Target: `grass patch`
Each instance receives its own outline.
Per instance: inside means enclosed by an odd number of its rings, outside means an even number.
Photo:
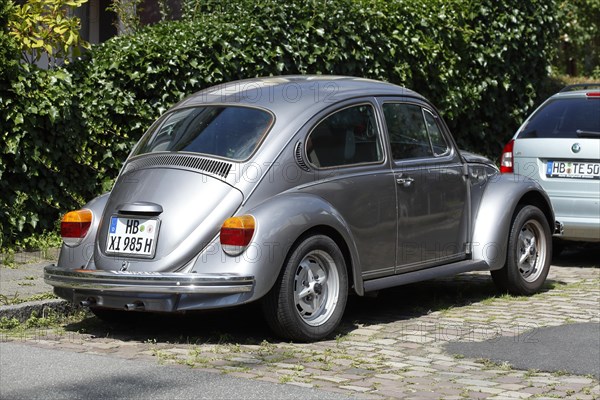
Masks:
[[[475,360],[476,363],[482,364],[485,370],[496,369],[504,371],[512,371],[512,366],[507,362],[497,362],[487,359],[482,359],[484,358]]]
[[[40,315],[33,313],[25,322],[20,322],[15,318],[10,318],[4,317],[0,318],[0,334],[5,338],[19,338],[23,339],[34,338],[42,338],[46,336],[57,335],[62,336],[65,332],[65,326],[80,322],[90,316],[87,312],[80,310],[70,314],[65,314],[51,310]]]
[[[34,295],[27,297],[21,298],[17,292],[13,296],[0,295],[0,305],[15,305],[24,303],[28,302],[44,300],[57,299],[57,297],[51,292],[42,293]]]
[[[16,268],[17,264],[15,258],[15,251],[10,249],[3,249],[1,253],[0,254],[0,265],[2,265],[9,268]]]
[[[0,331],[12,330],[20,326],[20,322],[15,317],[11,318],[4,317],[0,318]]]
[[[539,369],[530,369],[526,371],[524,375],[525,378],[530,378],[541,372]]]
[[[183,361],[176,356],[178,355],[161,350],[157,349],[153,349],[152,351],[152,355],[156,357],[158,362],[158,364],[162,365],[168,362],[169,361]]]

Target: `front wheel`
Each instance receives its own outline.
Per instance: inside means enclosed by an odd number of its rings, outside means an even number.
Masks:
[[[549,271],[552,254],[551,235],[550,228],[544,214],[536,206],[529,205],[518,208],[509,232],[507,258],[505,266],[501,269],[491,273],[495,284],[502,290],[518,295],[529,295],[537,292],[542,288]]]
[[[341,320],[347,300],[348,282],[345,260],[336,243],[329,237],[322,235],[314,235],[304,239],[292,249],[280,275],[274,286],[263,301],[263,310],[266,319],[271,328],[278,334],[289,339],[301,341],[312,341],[324,339],[333,332]]]

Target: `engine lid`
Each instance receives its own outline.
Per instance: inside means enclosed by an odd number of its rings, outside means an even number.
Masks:
[[[167,167],[134,170],[119,178],[108,199],[95,242],[94,262],[97,269],[109,270],[155,272],[171,272],[179,270],[211,242],[218,233],[223,221],[233,215],[242,203],[243,197],[241,192],[220,179],[197,172]]]

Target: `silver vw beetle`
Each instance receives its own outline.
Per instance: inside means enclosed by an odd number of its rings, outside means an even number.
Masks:
[[[112,319],[128,312],[178,312],[229,307],[260,300],[268,324],[279,336],[300,341],[320,340],[331,335],[341,320],[349,293],[360,295],[389,287],[476,270],[489,270],[499,288],[518,294],[532,294],[541,288],[549,271],[554,215],[547,195],[535,181],[511,174],[502,175],[488,159],[460,151],[432,103],[413,91],[387,83],[352,77],[320,76],[282,76],[233,82],[203,90],[180,102],[155,122],[132,150],[111,192],[64,216],[60,226],[64,242],[57,265],[45,267],[45,278],[59,296],[90,308],[99,318]]]

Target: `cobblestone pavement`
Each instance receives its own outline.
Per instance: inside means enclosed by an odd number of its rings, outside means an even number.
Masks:
[[[180,318],[157,316],[150,322],[139,321],[128,326],[109,325],[89,316],[59,332],[41,330],[26,337],[2,336],[0,340],[24,341],[32,346],[49,347],[171,365],[180,368],[192,368],[246,378],[322,389],[368,399],[401,398],[442,398],[447,399],[476,398],[561,398],[600,399],[600,383],[591,376],[577,376],[562,372],[524,371],[483,359],[475,360],[445,353],[444,345],[451,341],[481,341],[499,336],[524,337],[519,335],[533,328],[581,322],[600,322],[600,272],[596,250],[584,268],[577,260],[560,259],[562,266],[551,268],[546,291],[531,297],[512,297],[496,293],[488,273],[471,273],[448,279],[437,280],[384,291],[376,298],[351,298],[337,338],[307,345],[281,342],[271,336],[255,306],[222,312],[197,314]]]

